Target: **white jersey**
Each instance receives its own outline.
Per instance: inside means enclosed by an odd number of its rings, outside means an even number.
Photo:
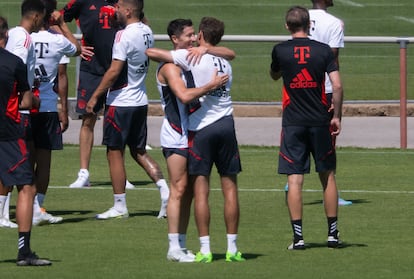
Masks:
[[[14,54],[22,59],[23,63],[27,65],[27,70],[28,80],[29,86],[33,86],[34,81],[34,77],[36,58],[34,45],[31,38],[29,33],[21,26],[16,26],[8,31],[9,36],[8,41],[6,45],[6,50]],[[19,112],[27,114],[30,112],[27,110],[22,110]]]
[[[54,84],[58,71],[58,65],[65,55],[72,56],[76,53],[76,46],[61,34],[52,33],[49,31],[44,30],[31,34],[32,40],[35,46],[36,56],[35,78],[41,83],[39,87],[41,104],[38,112],[57,112],[58,95],[53,89]]]
[[[321,9],[309,9],[310,20],[311,24],[309,34],[310,32],[310,38],[317,41],[327,44],[332,48],[344,48],[344,25],[343,21]],[[325,89],[326,93],[332,93],[332,86],[328,75],[326,75],[325,84]]]
[[[188,107],[180,101],[176,96],[168,85],[160,82],[157,75],[160,69],[166,63],[161,63],[158,67],[156,76],[157,86],[160,96],[162,107],[164,111],[164,117],[160,133],[160,143],[163,148],[188,148]],[[187,83],[182,71],[181,76],[184,82]]]
[[[134,107],[147,105],[148,101],[146,91],[145,80],[148,70],[149,64],[149,60],[145,53],[147,48],[153,47],[154,41],[152,30],[146,25],[140,22],[127,25],[126,28],[117,32],[114,40],[112,58],[118,60],[125,61],[127,65],[127,73],[121,73],[116,83],[108,93],[106,105],[125,107]]]
[[[171,52],[174,62],[186,71],[190,71],[194,79],[194,83],[195,87],[201,87],[208,83],[211,79],[215,70],[217,69],[219,74],[229,74],[229,80],[226,85],[221,88],[208,92],[207,94],[201,97],[194,103],[190,104],[189,126],[189,130],[193,131],[197,131],[209,125],[226,116],[232,115],[233,110],[230,90],[232,83],[232,69],[230,63],[223,58],[207,54],[203,55],[199,64],[193,65],[188,62],[186,57],[189,52],[186,50],[176,50]],[[186,82],[189,82],[188,77]]]

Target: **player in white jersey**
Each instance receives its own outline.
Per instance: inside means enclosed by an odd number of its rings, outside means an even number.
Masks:
[[[186,61],[186,50],[171,51],[174,62],[185,70],[190,70],[193,76],[196,87],[203,86],[208,82],[208,78],[216,71],[220,74],[229,74],[229,81],[220,88],[209,92],[194,103],[190,104],[189,127],[189,146],[190,152],[188,168],[190,179],[194,187],[194,206],[196,222],[201,246],[200,250],[196,255],[195,262],[211,262],[213,258],[210,248],[209,226],[210,216],[208,201],[209,183],[212,165],[215,164],[219,173],[224,197],[224,213],[227,235],[227,244],[226,261],[244,261],[242,254],[238,251],[236,243],[238,230],[239,216],[239,208],[237,188],[237,174],[242,170],[234,126],[233,111],[231,103],[230,89],[232,82],[232,71],[231,66],[226,59],[208,54],[202,56],[199,64],[195,65]],[[201,20],[197,39],[200,46],[215,45],[219,43],[224,32],[224,23],[214,18],[205,17]]]
[[[170,183],[170,195],[167,212],[168,220],[168,236],[169,246],[167,254],[167,259],[172,261],[183,262],[194,262],[195,256],[186,249],[186,233],[189,220],[192,197],[192,193],[191,189],[188,185],[187,164],[188,152],[188,108],[186,104],[208,92],[223,85],[228,79],[227,75],[218,76],[215,71],[210,81],[203,87],[195,88],[193,78],[186,79],[188,73],[172,63],[165,63],[163,62],[159,64],[156,75],[157,85],[160,95],[162,105],[165,114],[160,134],[160,139],[167,165]],[[191,49],[196,40],[193,25],[191,19],[175,19],[170,22],[167,28],[167,32],[175,49]],[[158,49],[150,48],[146,52],[150,58],[159,61],[158,54],[165,52],[169,55],[168,51]]]
[[[118,31],[114,39],[112,61],[111,66],[106,72],[101,82],[88,102],[86,109],[88,113],[93,113],[93,109],[99,97],[107,93],[107,97],[104,122],[104,131],[103,144],[107,145],[107,154],[114,195],[114,206],[105,212],[96,216],[97,219],[104,219],[124,217],[129,216],[126,204],[125,184],[126,180],[124,161],[124,154],[125,146],[128,145],[133,159],[144,169],[160,190],[161,198],[161,207],[158,217],[165,218],[168,201],[169,189],[159,166],[148,154],[145,149],[147,136],[147,117],[148,103],[145,84],[149,63],[149,59],[145,53],[146,49],[153,46],[154,40],[151,29],[140,20],[140,16],[143,10],[143,0],[119,0],[116,9],[116,15],[122,26],[126,26],[124,30]]]
[[[309,34],[311,39],[328,44],[331,48],[335,56],[338,67],[339,65],[339,49],[344,47],[344,24],[342,20],[327,12],[327,8],[334,6],[333,0],[311,0],[314,6],[309,11],[311,25],[310,27]],[[325,76],[325,91],[330,102],[332,99],[332,85],[327,73]],[[351,205],[353,201],[345,200],[339,197],[338,202],[339,205]]]
[[[56,92],[55,85],[55,81],[58,77],[58,71],[60,62],[64,57],[64,55],[71,56],[79,55],[81,51],[80,45],[64,21],[60,12],[56,11],[56,0],[42,0],[46,7],[46,13],[42,29],[38,32],[33,32],[31,36],[36,52],[36,61],[35,78],[39,83],[39,89],[41,104],[39,108],[39,112],[31,115],[33,138],[35,147],[34,154],[35,162],[36,184],[37,193],[34,204],[33,224],[37,225],[45,223],[58,223],[62,221],[63,217],[56,217],[48,213],[42,207],[49,184],[51,160],[51,150],[63,150],[62,134],[63,128],[60,124],[58,110],[58,95],[64,104],[67,104],[67,88],[58,87]],[[62,108],[62,117],[67,117],[67,112],[66,108]],[[53,23],[52,27],[49,23]]]

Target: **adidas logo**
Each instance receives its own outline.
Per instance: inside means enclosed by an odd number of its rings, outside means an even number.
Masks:
[[[317,86],[317,82],[314,82],[311,75],[310,74],[306,68],[305,68],[301,70],[292,81],[290,84],[290,88],[294,89],[294,88],[298,89],[305,88],[316,88]]]

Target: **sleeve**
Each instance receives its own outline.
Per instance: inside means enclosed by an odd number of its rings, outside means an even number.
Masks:
[[[275,46],[272,51],[271,58],[272,56],[272,60],[271,65],[270,67],[273,72],[279,72],[280,68],[279,62],[277,56],[277,50],[276,46]]]
[[[327,66],[326,73],[330,74],[329,73],[334,71],[338,71],[338,65],[337,65],[335,57],[331,48],[327,46],[328,59],[327,60]]]
[[[128,47],[128,41],[126,38],[122,39],[122,38],[124,31],[125,30],[121,30],[116,33],[113,45],[112,58],[115,59],[123,61],[126,61],[127,59]]]
[[[5,49],[22,59],[24,64],[28,63],[27,62],[28,54],[28,48],[26,48],[26,44],[28,39],[25,33],[21,32],[14,32],[13,35],[9,36],[9,38]]]
[[[344,25],[342,21],[341,20],[337,20],[332,26],[331,29],[332,30],[330,35],[329,37],[329,41],[328,43],[331,48],[343,48],[344,46]]]
[[[188,51],[184,49],[178,49],[180,50],[175,50],[171,51],[171,54],[173,58],[174,64],[175,64],[181,67],[183,70],[188,71],[190,70],[190,65],[188,61],[187,62],[187,57]]]
[[[78,19],[83,5],[83,0],[70,0],[64,7],[61,12],[63,12],[64,20],[66,22],[70,22],[74,19]]]
[[[73,56],[76,52],[76,45],[75,45],[66,38],[67,37],[62,36],[61,43],[61,51],[64,55],[69,56]]]

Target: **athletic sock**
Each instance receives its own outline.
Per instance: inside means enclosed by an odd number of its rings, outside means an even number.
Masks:
[[[294,236],[294,243],[296,243],[300,240],[303,240],[302,227],[302,219],[298,219],[300,220],[291,220],[291,223]]]
[[[126,211],[127,210],[126,201],[126,193],[121,193],[123,194],[114,194],[114,207],[117,211],[122,212]]]
[[[210,238],[208,235],[199,238],[200,242],[200,252],[203,254],[207,254],[211,252],[210,247]]]
[[[37,193],[37,199],[40,207],[43,207],[43,205],[45,198],[45,194],[39,193]]]
[[[31,253],[30,246],[30,237],[31,233],[30,231],[28,232],[19,232],[18,245],[18,258],[21,259],[25,258],[27,255]]]
[[[179,244],[181,248],[186,248],[186,234],[179,234]]]
[[[6,218],[5,214],[4,213],[5,206],[7,197],[6,195],[0,195],[0,217],[4,217]]]
[[[161,179],[156,182],[157,188],[158,188],[160,192],[161,200],[168,200],[169,196],[169,189],[167,183],[165,179]]]
[[[37,196],[39,194],[36,194],[35,198],[34,196],[33,207],[33,217],[38,216],[42,213]]]
[[[227,234],[227,252],[234,254],[237,252],[237,243],[236,245],[237,239],[237,234]]]
[[[338,234],[337,225],[337,217],[327,217],[328,227],[328,236],[334,236],[336,239]]]
[[[181,248],[180,246],[179,239],[179,234],[177,233],[168,233],[169,246],[169,250],[177,250]]]

